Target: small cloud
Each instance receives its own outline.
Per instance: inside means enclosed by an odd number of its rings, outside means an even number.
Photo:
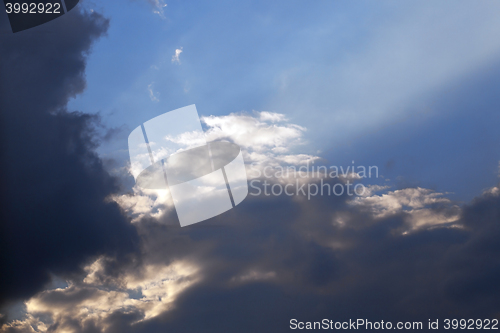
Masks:
[[[148,0],[148,1],[153,7],[153,11],[154,13],[159,15],[162,19],[165,19],[164,10],[164,8],[168,5],[166,4],[165,4],[164,0]]]
[[[194,147],[202,145],[205,143],[205,137],[204,133],[200,133],[199,131],[193,131],[191,132],[185,132],[181,134],[174,137],[173,137],[169,135],[165,137],[166,140],[177,144],[186,147]]]
[[[403,213],[405,213],[411,229],[447,224],[458,221],[460,215],[461,209],[444,196],[445,193],[437,193],[432,190],[418,187],[386,192],[379,195],[373,193],[389,188],[386,186],[370,186],[365,196],[361,197],[357,197],[349,203],[360,208],[365,208],[372,213],[374,218],[385,218]]]
[[[181,49],[183,49],[181,46],[180,48],[175,50],[175,54],[172,57],[172,63],[176,63],[180,64],[180,54],[184,51]]]
[[[245,274],[231,278],[231,282],[249,282],[253,281],[266,280],[273,279],[277,277],[276,273],[272,271],[268,272],[263,272],[252,270],[251,271]]]
[[[154,102],[159,102],[159,93],[153,91],[153,86],[154,82],[148,85],[148,90],[150,95],[150,99]]]
[[[271,112],[263,111],[259,113],[259,116],[261,121],[280,122],[285,121],[287,120],[285,116],[285,115],[277,113]]]

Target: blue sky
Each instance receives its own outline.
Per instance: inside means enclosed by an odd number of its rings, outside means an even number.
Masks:
[[[495,94],[480,89],[498,67],[500,44],[498,37],[500,6],[496,1],[480,1],[472,8],[462,1],[443,1],[435,4],[412,1],[352,2],[317,1],[313,6],[307,2],[231,2],[227,1],[169,2],[161,15],[153,12],[156,6],[143,1],[87,2],[85,6],[102,12],[112,20],[108,34],[94,46],[87,68],[87,90],[69,103],[70,108],[100,113],[106,125],[112,127],[126,126],[126,131],[155,116],[186,105],[196,104],[200,115],[226,115],[233,112],[270,111],[285,114],[293,123],[306,127],[309,146],[303,147],[306,153],[318,153],[333,165],[346,165],[352,161],[364,165],[379,165],[385,176],[405,185],[423,186],[454,193],[456,199],[469,200],[498,179],[499,139],[494,121],[485,122],[485,117],[498,120]],[[457,183],[455,175],[467,173],[473,166],[474,180]],[[118,142],[103,151],[126,146],[121,136]],[[172,61],[175,50],[183,48],[177,63]],[[480,154],[480,159],[462,158]],[[487,136],[485,145],[479,136]]]

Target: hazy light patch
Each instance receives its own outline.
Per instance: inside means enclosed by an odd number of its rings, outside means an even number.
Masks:
[[[277,277],[277,274],[273,271],[264,272],[257,270],[252,270],[246,273],[232,278],[230,282],[242,283],[254,281],[258,281],[267,280],[273,279]]]
[[[398,14],[373,24],[360,41],[358,47],[345,51],[349,56],[339,57],[334,61],[325,61],[317,54],[337,54],[336,45],[344,41],[334,39],[329,43],[323,43],[315,47],[315,52],[311,56],[319,58],[317,62],[297,62],[275,74],[277,94],[267,107],[274,110],[286,110],[288,115],[300,120],[300,124],[310,129],[314,139],[319,138],[326,144],[322,149],[332,145],[344,144],[391,124],[395,125],[416,113],[421,113],[429,105],[426,98],[438,91],[449,90],[450,86],[496,61],[500,52],[500,40],[494,37],[500,26],[498,18],[500,7],[498,2],[481,2],[472,8],[467,2],[454,2],[428,3],[406,2],[391,7],[398,10]],[[333,25],[329,31],[335,37]]]

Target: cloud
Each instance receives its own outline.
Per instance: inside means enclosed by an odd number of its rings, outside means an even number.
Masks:
[[[181,46],[180,48],[175,50],[175,54],[172,57],[172,63],[176,63],[178,64],[182,63],[180,61],[180,54],[184,51],[181,49],[183,49]]]
[[[244,275],[234,277],[231,281],[243,283],[249,281],[251,281],[266,280],[275,278],[276,276],[275,272],[269,271],[271,272],[261,272],[253,270],[252,270],[247,273],[243,274]]]
[[[168,265],[160,264],[147,264],[137,269],[113,279],[109,279],[108,265],[113,264],[113,259],[101,257],[85,268],[87,275],[75,285],[70,280],[67,287],[42,291],[25,303],[26,311],[29,315],[22,320],[15,320],[4,326],[1,331],[12,329],[24,331],[34,327],[41,332],[49,331],[80,330],[89,325],[100,327],[106,326],[106,320],[117,312],[134,314],[134,323],[149,319],[169,310],[180,292],[196,283],[200,278],[197,274],[199,268],[187,261],[175,261]]]
[[[186,147],[196,146],[201,145],[205,143],[205,136],[201,133],[197,131],[193,131],[191,132],[185,132],[181,134],[174,137],[169,135],[168,134],[165,138],[166,140],[177,144]]]
[[[45,291],[40,293],[26,302],[26,311],[36,317],[29,317],[24,321],[15,321],[8,325],[11,327],[24,328],[35,322],[40,331],[53,330],[75,329],[75,322],[78,330],[86,326],[90,322],[99,327],[103,327],[110,316],[118,311],[134,314],[136,319],[134,323],[146,320],[168,310],[181,291],[197,282],[196,272],[197,268],[185,262],[175,262],[170,265],[153,266],[149,265],[144,267],[138,276],[131,275],[123,277],[123,285],[117,285],[107,284],[107,288],[94,282],[100,282],[92,279],[92,275],[98,274],[100,269],[103,269],[102,263],[103,257],[86,269],[90,272],[83,284],[69,286]],[[43,323],[36,318],[41,315],[47,319]]]
[[[172,210],[174,207],[173,202],[171,198],[169,189],[161,190],[149,190],[134,186],[132,193],[122,194],[117,194],[110,196],[110,199],[116,202],[131,218],[133,223],[141,221],[144,217],[148,217],[156,219],[160,219],[166,212]]]
[[[306,129],[298,125],[289,123],[283,114],[268,112],[254,112],[254,116],[244,113],[234,113],[224,116],[214,116],[202,117],[202,121],[207,127],[206,133],[207,141],[228,140],[237,144],[245,151],[245,161],[248,163],[258,162],[263,164],[270,163],[279,164],[282,162],[293,164],[300,164],[315,157],[310,155],[302,154],[291,154],[293,149],[303,144],[304,140],[303,136]]]
[[[115,195],[113,199],[131,215],[141,237],[140,249],[131,261],[119,262],[112,257],[102,256],[85,267],[86,276],[70,280],[67,287],[43,291],[26,301],[26,318],[8,323],[2,330],[20,332],[30,324],[55,330],[87,331],[91,326],[96,331],[145,332],[219,330],[223,319],[229,329],[252,332],[268,327],[274,331],[286,331],[288,321],[299,312],[308,318],[330,318],[333,310],[336,320],[348,320],[355,312],[366,318],[393,320],[423,320],[428,317],[442,318],[452,311],[468,316],[493,314],[500,310],[486,290],[495,290],[476,287],[474,280],[487,281],[495,276],[495,262],[474,263],[477,272],[484,268],[488,274],[474,274],[460,267],[480,254],[489,256],[500,250],[493,242],[498,211],[498,187],[487,190],[471,204],[461,207],[441,193],[418,187],[391,191],[389,186],[368,185],[365,195],[358,197],[339,196],[314,198],[310,200],[284,196],[250,196],[234,210],[189,228],[179,228],[168,190],[148,191],[135,188],[132,194]],[[302,165],[309,155],[291,151],[302,146],[304,129],[288,122],[283,116],[256,112],[253,116],[243,113],[203,118],[209,141],[222,139],[240,143],[251,158],[257,154],[269,165]],[[325,179],[333,185],[348,178]],[[170,139],[182,142],[193,139],[188,136]],[[321,177],[304,178],[304,182],[317,182]],[[460,300],[471,300],[476,303],[474,307]],[[480,246],[489,239],[487,250]]]
[[[167,5],[164,0],[147,0],[147,1],[153,8],[153,12],[158,15],[159,15],[161,19],[165,19],[166,17],[165,18],[164,8],[168,6]]]
[[[188,132],[175,136],[165,136],[166,139],[183,147],[187,147],[200,144],[200,142],[226,140],[238,144],[242,149],[247,168],[260,169],[269,166],[277,167],[282,166],[303,166],[318,160],[317,156],[301,153],[293,153],[294,148],[300,148],[304,141],[303,135],[306,129],[291,123],[281,114],[269,112],[256,112],[252,115],[241,113],[232,113],[226,116],[217,116],[201,117],[202,122],[207,128],[204,134],[200,138],[200,133],[194,132]],[[138,222],[146,216],[162,221],[162,216],[174,208],[169,189],[159,190],[148,190],[135,186],[131,193],[113,195],[109,197],[119,204],[122,209],[131,217],[133,222]],[[162,149],[154,152],[155,159],[164,158],[175,152]],[[134,165],[130,165],[130,173],[136,175],[139,169]],[[248,170],[247,174],[252,175],[252,171]],[[149,143],[154,146],[154,141]]]
[[[2,97],[0,103],[2,130],[2,148],[1,185],[0,266],[3,272],[0,276],[0,303],[28,298],[50,281],[50,273],[56,273],[61,276],[76,274],[80,271],[80,265],[91,257],[105,253],[123,257],[134,249],[138,238],[134,228],[115,202],[108,201],[106,197],[119,190],[118,182],[106,172],[95,151],[97,144],[95,129],[99,121],[97,117],[78,112],[69,112],[66,108],[67,101],[84,90],[86,83],[84,78],[86,59],[93,42],[106,33],[110,22],[95,11],[91,13],[74,10],[54,21],[19,34],[3,34],[0,43]],[[6,27],[7,21],[2,19],[0,25],[2,30]]]
[[[372,195],[357,197],[353,199],[350,203],[361,208],[370,210],[374,217],[379,218],[383,218],[403,212],[408,215],[412,228],[424,227],[458,221],[460,214],[460,209],[457,205],[453,205],[451,201],[444,197],[442,193],[436,193],[429,189],[419,188],[407,188],[402,190],[390,191],[381,195]],[[445,209],[437,209],[437,206],[441,208],[446,207]],[[383,189],[378,186],[378,190]]]
[[[154,82],[148,85],[148,90],[151,101],[155,102],[159,102],[159,93],[154,91],[153,90],[153,86]]]
[[[261,121],[280,122],[286,121],[287,120],[285,116],[285,115],[273,112],[272,112],[263,111],[259,112],[259,117]]]
[[[497,243],[500,196],[487,192],[473,202],[461,208],[458,224],[464,228],[452,228],[436,225],[418,228],[409,233],[401,233],[409,227],[405,210],[439,209],[434,204],[453,206],[443,195],[426,189],[416,188],[388,192],[379,197],[392,203],[374,206],[390,207],[390,213],[378,217],[379,211],[364,210],[349,203],[349,197],[318,197],[310,201],[299,201],[289,197],[250,197],[229,213],[188,228],[179,228],[150,222],[151,218],[146,216],[138,226],[141,237],[141,255],[132,262],[116,265],[115,259],[102,257],[85,268],[86,276],[81,280],[70,282],[67,287],[40,292],[26,302],[26,318],[8,324],[12,332],[19,332],[30,323],[56,330],[70,329],[84,333],[91,326],[97,331],[143,332],[184,331],[216,331],[223,326],[232,331],[254,332],[259,330],[287,331],[289,320],[301,312],[306,319],[325,318],[341,321],[352,318],[353,313],[370,320],[401,321],[426,321],[428,317],[440,319],[454,315],[461,317],[474,316],[493,317],[500,309],[496,301],[500,290],[497,286],[500,247]],[[172,219],[175,213],[169,212],[163,218]],[[343,223],[336,222],[343,216]]]

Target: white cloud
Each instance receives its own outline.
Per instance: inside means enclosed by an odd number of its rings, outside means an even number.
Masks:
[[[285,116],[282,114],[271,112],[263,111],[259,113],[259,117],[261,121],[281,122],[287,120]]]
[[[234,142],[247,151],[247,162],[253,162],[252,153],[260,153],[258,160],[265,156],[268,160],[290,152],[290,148],[303,143],[303,135],[306,129],[300,126],[285,122],[286,119],[283,114],[267,112],[255,112],[255,117],[244,113],[232,113],[226,116],[216,116],[202,117],[202,122],[207,125],[208,129],[206,135],[208,141],[227,140]],[[285,123],[277,125],[275,121],[280,121]]]
[[[272,174],[280,170],[285,170],[289,166],[301,167],[310,166],[321,158],[316,155],[297,152],[298,148],[303,147],[305,128],[296,125],[289,122],[283,114],[268,112],[254,112],[253,115],[245,113],[233,113],[223,116],[210,116],[200,118],[206,126],[205,136],[208,142],[222,140],[226,140],[236,143],[242,148],[245,161],[248,167],[247,174],[249,178],[254,177],[267,166],[273,167],[267,173]],[[432,226],[457,221],[461,210],[441,193],[436,193],[429,189],[419,188],[410,188],[387,192],[390,186],[374,185],[366,185],[366,190],[362,196],[356,197],[349,201],[351,205],[359,207],[371,212],[375,218],[382,218],[392,215],[402,213],[406,214],[410,229]],[[170,211],[174,207],[168,190],[145,190],[135,187],[133,195],[121,195],[113,198],[122,208],[132,216],[135,223],[145,216],[155,217],[158,221],[164,213]],[[292,173],[288,176],[282,175],[274,180],[278,182],[285,183],[299,181],[300,184],[317,181],[327,175],[321,175],[316,172],[313,176],[309,175],[305,178],[299,177]],[[197,133],[186,133],[177,137],[167,137],[171,141],[181,144],[189,145],[200,138]],[[358,181],[360,177],[352,177],[350,172],[344,177],[340,171],[339,181]],[[440,203],[448,208],[440,210],[434,210],[431,206]],[[492,189],[492,193],[497,193]]]
[[[169,189],[144,189],[137,186],[134,186],[132,194],[115,195],[109,198],[116,202],[132,219],[132,224],[139,221],[146,216],[158,219],[166,212],[170,211],[174,206],[171,197]]]
[[[493,187],[488,189],[484,191],[483,190],[483,195],[499,196],[500,194],[500,184],[499,186]]]
[[[183,49],[181,46],[180,48],[175,50],[175,54],[172,57],[172,63],[176,63],[178,64],[182,63],[180,61],[180,55],[183,51]]]
[[[418,187],[419,188],[408,188],[400,190],[392,191],[380,195],[369,195],[364,197],[355,197],[350,202],[351,205],[361,207],[369,210],[375,218],[385,218],[391,215],[402,213],[408,214],[408,221],[412,228],[418,228],[431,226],[458,221],[460,214],[460,208],[452,203],[448,198],[443,197],[444,193],[438,193],[431,190]],[[434,204],[444,204],[446,209],[435,210],[430,207]],[[368,191],[371,194],[376,190],[380,190],[387,187],[373,187]]]
[[[234,113],[224,116],[212,116],[200,118],[207,128],[204,134],[196,132],[189,132],[176,136],[166,136],[165,139],[186,147],[197,145],[204,139],[208,142],[222,140],[234,142],[242,148],[244,159],[247,165],[251,164],[260,169],[268,165],[276,167],[283,165],[303,166],[320,158],[311,154],[295,153],[293,152],[305,142],[303,136],[306,129],[289,122],[283,114],[268,112],[254,112],[253,116],[243,113]],[[168,189],[162,190],[148,190],[135,186],[132,194],[115,195],[110,198],[119,204],[122,209],[131,216],[133,222],[139,222],[144,216],[152,217],[159,221],[163,214],[170,211],[174,206]],[[165,150],[156,149],[153,154],[155,160],[164,158],[173,153]],[[150,146],[154,146],[155,142],[150,142]],[[251,171],[247,172],[251,176]]]
[[[185,132],[181,134],[174,137],[169,135],[168,134],[165,138],[166,140],[177,144],[186,147],[194,147],[205,144],[205,137],[204,133],[200,133],[199,131],[193,131],[191,132]]]
[[[390,188],[390,186],[372,185],[367,185],[366,187],[365,185],[365,190],[363,194],[360,196],[364,197],[368,197],[373,195],[377,192],[379,192]]]
[[[176,261],[166,266],[162,263],[157,265],[153,264],[147,264],[141,269],[126,273],[119,277],[120,283],[112,285],[105,285],[96,276],[105,276],[103,263],[106,258],[100,258],[84,269],[88,274],[80,285],[70,284],[65,288],[46,290],[35,295],[25,302],[26,308],[25,318],[13,321],[1,328],[5,329],[10,327],[19,329],[25,332],[46,332],[52,323],[58,323],[58,332],[73,332],[72,327],[66,327],[66,322],[77,321],[81,323],[93,321],[100,327],[106,327],[106,319],[115,311],[119,310],[128,313],[139,311],[142,315],[138,322],[152,318],[170,309],[180,293],[199,281],[198,273],[199,269],[196,265],[186,261]]]

